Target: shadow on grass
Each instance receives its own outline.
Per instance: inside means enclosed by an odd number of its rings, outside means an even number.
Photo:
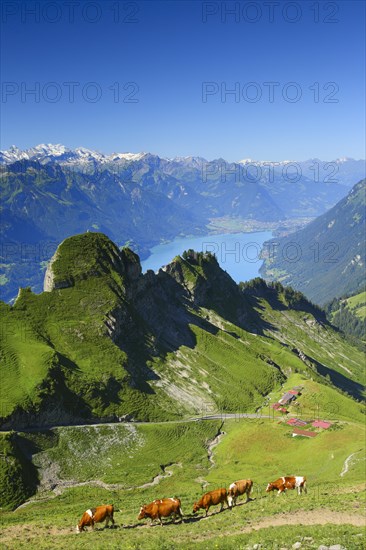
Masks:
[[[241,501],[236,504],[233,508],[237,508],[236,507],[245,505],[253,501],[256,501],[256,498],[250,498],[246,501]]]
[[[211,512],[209,511],[207,516],[205,515],[199,515],[197,516],[192,514],[190,515],[185,516],[184,521],[186,523],[192,523],[212,517],[222,513],[228,512],[232,512],[232,508],[224,508],[223,510],[219,510]]]
[[[208,514],[208,516],[202,515],[185,515],[183,521],[176,521],[172,520],[166,521],[163,520],[163,526],[169,526],[185,524],[192,524],[204,520],[222,513],[232,511],[228,508],[226,508],[222,511],[216,511]],[[142,524],[142,523],[122,525],[117,528],[129,529],[142,528],[150,528],[161,527],[161,523],[156,522],[152,524],[148,523]]]
[[[127,529],[146,528],[150,528],[161,527],[161,524],[158,522],[156,522],[152,524],[148,523],[139,523],[124,525],[119,526],[118,528]],[[168,520],[170,521],[163,521],[163,527],[168,526],[179,525],[188,522],[185,520],[184,522],[180,521]]]

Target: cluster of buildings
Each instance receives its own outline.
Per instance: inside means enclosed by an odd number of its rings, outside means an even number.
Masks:
[[[286,392],[278,402],[273,404],[272,408],[280,412],[287,413],[288,411],[285,407],[289,405],[295,400],[296,400],[299,395],[301,395],[302,386],[297,386]]]
[[[318,435],[318,432],[309,431],[301,429],[294,428],[292,433],[293,437],[300,436],[312,438]],[[315,428],[328,429],[332,424],[329,422],[318,420],[311,423],[311,426]],[[296,419],[291,419],[286,423],[295,426],[304,426],[309,423],[302,420]]]
[[[310,424],[314,428],[328,429],[332,424],[329,422],[318,420],[311,422],[296,418],[292,418],[286,421],[287,424],[293,427],[293,437],[300,436],[311,438],[318,436],[318,432],[308,431],[303,429],[299,429]],[[271,405],[273,409],[284,413],[288,413],[287,406],[294,402],[301,394],[302,386],[297,386],[286,392],[278,402]]]

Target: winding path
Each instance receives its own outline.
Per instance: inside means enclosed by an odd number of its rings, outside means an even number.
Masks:
[[[352,457],[362,451],[356,451],[348,456],[345,461],[341,472],[339,477],[343,477],[349,470],[350,464]]]
[[[248,526],[243,527],[240,531],[243,533],[249,533],[253,530],[257,531],[264,528],[292,525],[327,525],[331,524],[338,525],[352,525],[356,527],[365,527],[365,520],[363,516],[346,512],[336,511],[325,509],[318,509],[309,511],[300,510],[295,512],[279,514],[272,516],[262,518],[260,522],[250,522]]]
[[[29,432],[40,432],[60,428],[84,428],[91,427],[112,426],[137,424],[138,425],[154,425],[167,424],[186,423],[202,421],[234,419],[244,418],[255,419],[267,418],[271,419],[274,417],[270,415],[264,415],[259,412],[257,413],[223,413],[187,418],[188,419],[150,422],[132,420],[127,422],[101,422],[93,424],[88,423],[86,424],[69,424],[47,425],[30,428],[21,428],[13,427],[12,431],[28,433]],[[0,429],[0,433],[10,431]]]

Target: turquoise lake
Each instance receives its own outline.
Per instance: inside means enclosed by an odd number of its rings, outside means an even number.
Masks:
[[[151,255],[145,260],[141,262],[143,273],[149,269],[156,271],[161,267],[171,262],[174,257],[182,254],[184,250],[192,249],[198,252],[207,251],[214,252],[220,265],[236,282],[247,281],[259,275],[259,270],[263,262],[260,258],[260,252],[263,246],[263,243],[272,237],[272,232],[262,232],[244,233],[211,235],[196,237],[179,238],[167,243],[157,245],[151,249]]]

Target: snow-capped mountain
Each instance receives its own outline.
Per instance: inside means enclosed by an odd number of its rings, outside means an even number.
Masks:
[[[100,152],[81,147],[74,149],[70,149],[60,144],[39,144],[33,148],[22,150],[15,146],[11,146],[8,150],[0,151],[0,164],[9,164],[23,159],[38,161],[42,163],[52,161],[56,161],[65,164],[82,164],[96,162],[101,164],[113,162],[125,162],[138,161],[149,153],[113,153],[110,155],[106,155]]]
[[[357,160],[347,157],[342,157],[331,161],[314,158],[303,161],[290,160],[274,161],[270,161],[256,160],[249,158],[238,161],[241,166],[250,168],[252,166],[259,167],[264,171],[272,170],[273,172],[282,173],[291,178],[293,174],[305,177],[318,183],[338,183],[350,187],[363,178],[366,172],[365,165],[365,160]]]
[[[165,159],[170,162],[179,164],[183,164],[188,167],[192,167],[201,169],[203,163],[207,163],[208,162],[205,158],[197,156],[187,156],[185,157],[176,157],[169,159]]]
[[[209,161],[199,156],[191,156],[167,158],[146,152],[133,153],[129,152],[116,152],[109,155],[82,147],[71,149],[61,144],[41,144],[23,151],[15,146],[0,152],[0,164],[8,164],[23,160],[33,160],[41,163],[56,162],[64,166],[68,166],[78,169],[87,169],[99,166],[112,170],[127,166],[133,163],[141,163],[175,176],[178,170],[182,170],[181,176],[188,176],[187,171],[191,170],[196,173],[205,169],[211,164],[211,172],[214,172],[214,165],[221,166],[230,166],[235,165],[250,169],[253,165],[261,168],[264,177],[268,169],[281,174],[285,169],[285,176],[295,173],[318,183],[338,183],[342,185],[351,186],[365,176],[365,161],[344,157],[329,161],[313,158],[305,161],[287,160],[273,161],[244,158],[236,162],[229,162],[222,158]]]

